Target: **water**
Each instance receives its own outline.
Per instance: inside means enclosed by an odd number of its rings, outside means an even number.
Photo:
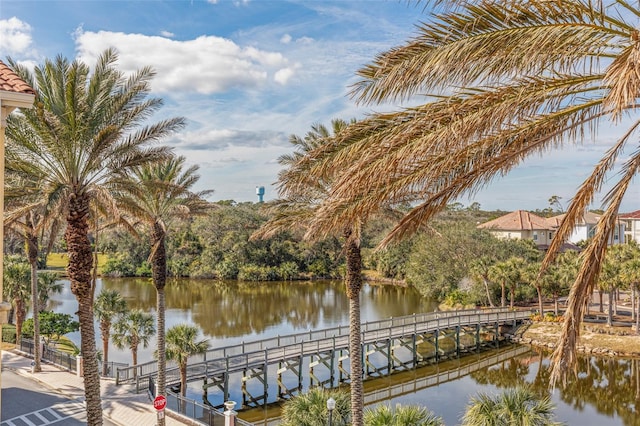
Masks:
[[[348,303],[342,282],[328,281],[260,283],[227,283],[205,280],[179,280],[168,283],[166,290],[166,316],[167,328],[180,323],[197,325],[213,347],[304,331],[348,324]],[[477,355],[396,375],[365,384],[365,389],[373,387],[382,392],[402,382],[407,390],[400,395],[386,401],[390,404],[417,404],[427,407],[443,418],[447,425],[458,425],[469,399],[480,392],[495,394],[507,388],[527,383],[542,391],[548,389],[548,361],[544,353],[530,352],[500,363],[490,368],[483,368],[462,377],[426,388],[416,385],[435,372],[462,371],[485,355]],[[556,420],[580,426],[640,425],[640,420],[636,420],[640,398],[639,361],[592,358],[581,358],[580,375],[566,386],[553,390],[552,399],[556,405]],[[414,289],[388,286],[364,285],[361,297],[362,322],[435,310],[434,304],[421,298]],[[131,307],[155,314],[156,294],[153,286],[148,279],[104,279],[98,281],[97,295],[103,287],[119,291]],[[52,297],[52,307],[55,311],[74,314],[77,310],[75,299],[66,285],[63,293]],[[131,363],[131,353],[111,347],[108,358],[112,361]],[[155,343],[153,339],[147,349],[139,348],[139,361],[152,361]],[[193,399],[201,399],[201,382],[189,385],[188,394]],[[253,422],[273,414],[273,410],[255,410],[249,414]],[[79,333],[74,333],[70,338],[79,344]]]

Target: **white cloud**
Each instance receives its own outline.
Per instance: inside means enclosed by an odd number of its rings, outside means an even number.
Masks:
[[[30,25],[13,16],[12,18],[0,20],[0,51],[5,55],[24,53],[29,49],[32,43],[32,37],[31,33],[32,29]]]
[[[167,38],[171,38],[175,36],[175,34],[169,31],[163,30],[160,33],[160,35]]]
[[[126,72],[130,72],[150,64],[158,73],[153,82],[154,89],[164,93],[177,92],[195,92],[203,94],[223,93],[233,89],[257,87],[269,83],[269,76],[288,66],[288,61],[281,53],[262,50],[252,47],[243,47],[228,39],[212,36],[201,36],[193,40],[181,41],[171,40],[165,37],[104,31],[96,32],[85,32],[81,29],[76,32],[75,40],[79,59],[89,64],[95,63],[97,55],[110,47],[116,47],[119,53],[119,68]],[[283,84],[282,76],[277,82]]]
[[[283,44],[289,44],[292,40],[292,39],[291,35],[287,34],[285,34],[280,38],[280,42]]]
[[[286,85],[288,81],[294,74],[294,69],[292,68],[284,68],[277,71],[274,76],[274,80],[279,83],[283,85]]]

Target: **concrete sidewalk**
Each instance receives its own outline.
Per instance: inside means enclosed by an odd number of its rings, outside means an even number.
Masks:
[[[121,426],[142,425],[155,425],[157,421],[157,415],[152,403],[146,392],[137,394],[132,386],[128,385],[115,386],[115,380],[103,379],[101,383],[101,394],[103,413],[104,417]],[[84,401],[84,388],[83,379],[72,373],[62,370],[57,367],[47,363],[42,362],[42,373],[31,373],[31,365],[32,359],[15,352],[2,350],[2,368],[11,370],[25,377],[31,378],[60,393],[75,400]],[[186,418],[184,422],[165,415],[166,425],[173,425],[194,424]]]

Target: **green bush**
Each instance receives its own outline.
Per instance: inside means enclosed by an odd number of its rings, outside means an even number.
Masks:
[[[2,327],[2,342],[12,343],[15,344],[16,342],[16,330],[14,325],[10,324],[3,324]]]

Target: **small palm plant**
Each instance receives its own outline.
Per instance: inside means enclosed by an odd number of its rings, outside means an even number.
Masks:
[[[170,328],[166,334],[166,356],[167,360],[175,360],[179,365],[181,385],[180,389],[182,397],[186,395],[187,379],[187,366],[188,358],[194,355],[205,353],[209,349],[209,344],[207,340],[195,341],[200,329],[196,327],[185,324],[180,324]]]
[[[407,425],[418,426],[443,426],[444,424],[441,418],[437,416],[424,407],[416,406],[402,406],[398,404],[393,410],[387,405],[379,405],[373,409],[365,410],[364,419],[365,426],[403,426]]]
[[[334,426],[340,426],[349,424],[349,419],[351,411],[350,402],[350,394],[340,390],[317,387],[311,389],[306,393],[296,396],[284,404],[283,411],[283,426],[326,426],[329,422],[329,412],[327,408],[327,402],[331,397],[336,401],[335,408],[331,414],[331,424]]]
[[[554,406],[549,397],[540,397],[528,388],[519,388],[508,391],[494,397],[482,393],[471,399],[462,420],[462,426],[483,426],[487,425],[502,426],[554,426],[563,424],[553,421]]]
[[[112,337],[112,341],[118,349],[123,349],[126,347],[130,349],[132,353],[132,359],[133,365],[137,365],[138,346],[142,343],[144,348],[148,347],[151,337],[155,334],[154,317],[138,309],[131,311],[119,319],[113,326],[114,331]]]

